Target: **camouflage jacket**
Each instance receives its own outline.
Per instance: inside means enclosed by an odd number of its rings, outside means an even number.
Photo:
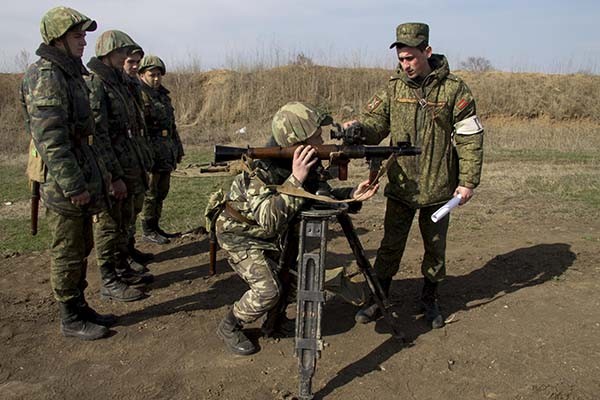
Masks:
[[[124,75],[125,82],[130,94],[135,102],[136,117],[138,125],[140,127],[140,135],[134,136],[134,140],[138,141],[138,145],[142,151],[143,160],[146,171],[150,171],[153,164],[153,154],[150,142],[147,137],[147,130],[145,122],[144,110],[144,106],[141,89],[141,83],[139,79],[133,78],[127,75]]]
[[[184,155],[183,147],[176,127],[174,109],[172,105],[168,90],[162,86],[157,90],[154,89],[142,82],[142,95],[146,125],[148,132],[148,138],[153,150],[153,158],[154,164],[152,168],[152,172],[169,172],[175,170],[178,162]]]
[[[74,60],[56,48],[42,43],[36,52],[40,59],[29,67],[25,74],[21,87],[21,100],[24,111],[26,127],[32,138],[36,149],[45,165],[45,178],[41,185],[41,195],[45,206],[62,215],[74,217],[98,213],[108,206],[107,187],[109,175],[103,160],[94,148],[90,145],[94,139],[94,122],[89,103],[89,93],[82,76],[87,73],[80,60]],[[71,203],[70,197],[80,194],[87,190],[91,194],[91,202],[84,206],[76,206]]]
[[[483,129],[476,115],[475,101],[467,85],[458,77],[450,73],[447,61],[443,55],[434,55],[429,59],[433,70],[420,85],[412,80],[400,69],[390,79],[387,86],[378,91],[370,100],[360,120],[365,132],[368,144],[377,144],[389,134],[392,145],[406,140],[422,149],[422,154],[414,157],[399,157],[388,171],[389,182],[385,189],[385,195],[415,207],[420,207],[444,202],[451,198],[458,185],[474,188],[479,184],[483,154]],[[461,128],[467,124],[471,129]]]
[[[143,126],[139,125],[136,112],[135,101],[127,87],[123,73],[102,63],[99,59],[93,57],[88,64],[92,74],[86,79],[90,92],[90,103],[93,113],[96,126],[97,145],[107,162],[113,181],[117,179],[123,179],[127,186],[128,192],[137,194],[146,190],[148,182],[143,161],[143,153],[134,137],[143,134]]]
[[[268,160],[257,160],[250,163],[248,170],[252,172],[242,172],[235,177],[230,189],[226,196],[226,200],[232,208],[238,212],[246,221],[241,220],[225,211],[220,214],[216,222],[217,239],[222,248],[226,250],[236,251],[252,249],[257,249],[281,251],[279,241],[298,212],[310,205],[311,201],[304,198],[278,193],[273,186],[285,184],[299,187],[303,186],[291,173],[291,163],[289,168]],[[353,188],[340,188],[332,189],[326,184],[333,197],[341,199],[349,197]],[[314,193],[318,185],[315,180],[310,178],[304,184],[304,189]],[[360,208],[360,203],[356,203],[356,209]]]

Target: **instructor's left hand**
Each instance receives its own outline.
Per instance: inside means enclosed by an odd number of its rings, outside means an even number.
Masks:
[[[458,205],[463,205],[467,203],[472,197],[474,193],[473,189],[462,186],[458,186],[454,192],[454,196],[457,196],[459,193],[461,196],[461,201]]]

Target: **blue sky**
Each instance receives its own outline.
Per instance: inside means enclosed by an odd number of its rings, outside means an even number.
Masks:
[[[15,69],[15,56],[24,49],[33,54],[40,41],[39,21],[46,10],[58,5],[66,5],[77,9],[98,22],[99,30],[89,34],[85,60],[92,56],[95,39],[102,30],[119,29],[128,33],[148,52],[160,55],[170,66],[195,64],[203,69],[226,68],[261,63],[269,65],[284,64],[300,52],[319,63],[331,65],[394,67],[394,52],[387,48],[394,38],[396,25],[403,22],[421,21],[430,24],[431,31],[430,42],[435,52],[447,54],[452,68],[471,55],[488,58],[496,68],[508,71],[537,71],[555,73],[600,72],[600,30],[594,26],[600,15],[600,1],[521,1],[511,0],[497,1],[451,0],[445,1],[365,0],[306,0],[302,1],[270,0],[213,0],[209,1],[157,0],[132,1],[116,0],[67,0],[60,2],[44,0],[10,1],[1,8],[0,38],[0,70]]]

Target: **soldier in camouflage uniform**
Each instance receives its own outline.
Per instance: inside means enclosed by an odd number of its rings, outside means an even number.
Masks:
[[[97,146],[102,153],[109,166],[113,181],[124,183],[125,193],[121,196],[114,192],[115,199],[110,209],[99,214],[94,228],[96,255],[102,278],[101,296],[106,299],[112,299],[120,301],[134,301],[143,298],[143,292],[128,285],[148,282],[152,280],[152,275],[132,270],[127,260],[128,252],[129,229],[134,217],[134,198],[136,193],[143,192],[147,187],[147,182],[143,154],[135,137],[142,134],[143,127],[139,123],[135,102],[127,86],[123,69],[124,60],[131,51],[141,48],[126,34],[115,29],[101,33],[96,42],[96,57],[92,57],[87,65],[92,72],[87,81],[90,92],[90,102],[96,124]]]
[[[161,244],[169,243],[169,238],[178,235],[167,233],[160,228],[159,223],[162,211],[163,203],[169,192],[171,173],[181,161],[184,155],[183,147],[176,127],[174,111],[168,91],[162,84],[162,79],[166,72],[165,64],[159,57],[152,55],[146,55],[140,62],[139,71],[142,84],[142,95],[148,138],[153,151],[153,163],[150,176],[150,187],[146,194],[142,216],[143,239],[149,242]]]
[[[29,67],[24,76],[21,88],[21,98],[28,132],[32,135],[36,158],[42,162],[41,196],[47,209],[47,216],[52,237],[51,252],[51,285],[53,294],[59,305],[61,316],[61,330],[63,335],[88,340],[98,339],[108,334],[107,327],[116,321],[113,315],[100,315],[90,308],[85,299],[87,259],[92,247],[92,216],[106,208],[109,200],[107,196],[110,183],[109,174],[99,154],[91,145],[94,140],[94,122],[88,99],[88,91],[83,78],[87,73],[81,61],[85,44],[86,31],[95,31],[97,23],[75,10],[65,7],[59,7],[49,10],[43,17],[41,23],[41,34],[43,42],[35,53],[41,58]]]
[[[251,288],[236,303],[219,325],[217,332],[229,350],[236,354],[247,355],[256,352],[256,347],[242,332],[242,324],[254,322],[278,304],[281,291],[281,284],[278,278],[279,241],[286,231],[290,222],[307,203],[305,198],[278,193],[272,185],[285,184],[315,193],[317,181],[311,169],[319,162],[314,156],[316,151],[310,145],[322,144],[321,126],[333,123],[331,117],[306,104],[295,102],[284,105],[275,115],[272,123],[273,139],[269,145],[289,146],[302,143],[295,152],[292,161],[257,160],[250,163],[248,170],[236,176],[226,197],[225,208],[216,221],[216,231],[219,244],[228,252],[230,265]],[[369,181],[364,181],[355,189],[349,188],[332,190],[332,196],[340,198],[352,197],[366,200],[376,193],[377,186],[367,188]]]
[[[139,64],[144,55],[143,48],[134,48],[124,61],[123,67],[126,84],[131,95],[135,102],[137,123],[140,127],[140,134],[134,136],[134,140],[136,140],[141,151],[146,172],[151,172],[153,162],[152,157],[152,150],[146,136],[144,109],[141,90],[141,83],[139,79]],[[133,219],[128,231],[128,241],[129,263],[134,270],[148,271],[143,265],[154,257],[151,253],[144,253],[135,248],[136,219],[143,209],[145,194],[145,190],[141,190],[133,195],[133,202],[134,212]]]
[[[397,26],[397,39],[389,48],[395,48],[399,59],[398,69],[386,85],[370,99],[360,120],[368,144],[376,144],[389,135],[392,143],[408,141],[422,149],[422,155],[414,157],[400,157],[388,171],[389,182],[384,189],[387,200],[383,237],[374,266],[378,278],[387,293],[398,269],[414,215],[419,211],[419,227],[423,238],[425,251],[421,267],[424,280],[421,302],[426,318],[434,329],[445,325],[439,309],[437,291],[438,283],[444,279],[446,271],[445,264],[446,237],[449,223],[449,216],[436,223],[432,222],[431,215],[444,203],[454,196],[461,195],[461,205],[469,201],[480,180],[483,151],[483,128],[476,114],[475,102],[471,92],[463,80],[450,73],[447,61],[443,55],[433,54],[428,42],[429,26],[421,23],[408,23]],[[380,314],[376,305],[370,304],[357,313],[356,320],[363,323],[376,319]]]

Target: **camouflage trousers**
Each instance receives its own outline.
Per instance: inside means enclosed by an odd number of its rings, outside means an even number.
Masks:
[[[133,206],[134,196],[130,196],[120,201],[114,200],[111,208],[98,214],[95,218],[94,222],[94,239],[98,266],[109,264],[118,266],[120,261],[124,258],[128,251],[127,247],[129,234],[129,230],[133,216]]]
[[[384,222],[384,236],[379,247],[374,267],[378,279],[391,279],[398,272],[412,223],[417,210],[398,201],[388,198]],[[421,269],[423,275],[435,283],[444,279],[446,273],[445,260],[446,241],[449,222],[449,215],[435,224],[431,219],[431,215],[440,207],[438,205],[418,209],[419,213],[418,220],[420,230],[424,245],[424,254]]]
[[[145,221],[159,221],[162,213],[163,203],[167,196],[170,188],[170,182],[171,172],[152,172],[149,177],[149,188],[146,192],[144,202],[142,214],[142,219]]]
[[[130,224],[128,230],[128,240],[133,240],[135,236],[136,230],[136,226],[137,216],[142,212],[145,198],[145,192],[141,192],[133,195],[133,213]]]
[[[78,217],[66,217],[46,208],[46,216],[52,237],[51,248],[51,265],[50,279],[52,291],[56,300],[60,302],[66,302],[73,299],[82,297],[84,290],[87,286],[86,276],[87,268],[87,258],[93,246],[92,223],[92,216]]]
[[[248,284],[250,288],[233,306],[233,315],[244,323],[250,323],[255,321],[266,313],[277,304],[281,294],[281,284],[278,278],[278,263],[267,256],[265,250],[255,249],[235,251],[229,251],[229,262],[234,271]]]

